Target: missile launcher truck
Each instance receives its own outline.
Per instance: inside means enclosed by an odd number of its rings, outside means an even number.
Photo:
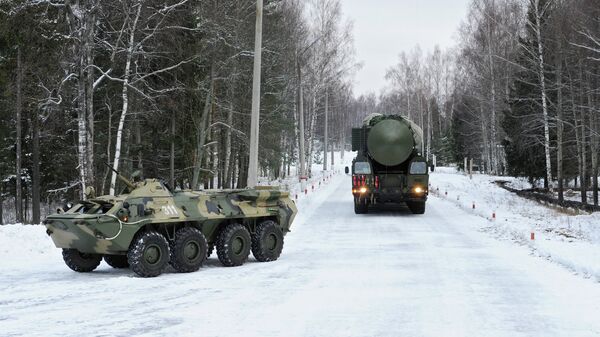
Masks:
[[[47,217],[44,221],[48,233],[57,248],[61,248],[64,261],[68,267],[78,272],[91,272],[99,265],[102,259],[113,268],[130,268],[140,277],[152,277],[160,275],[170,263],[176,272],[192,272],[198,270],[215,247],[218,258],[224,266],[239,266],[247,260],[250,250],[258,261],[263,262],[276,260],[280,256],[283,246],[284,235],[288,233],[297,211],[294,201],[290,199],[289,193],[272,187],[260,187],[249,189],[199,191],[189,190],[174,191],[163,180],[147,179],[134,183],[119,175],[120,179],[127,185],[126,193],[116,196],[110,195],[95,197],[92,191],[86,191],[90,198]]]
[[[428,167],[427,162],[423,155],[423,132],[415,123],[398,115],[373,114],[364,119],[362,127],[352,129],[352,150],[358,152],[352,163],[352,193],[354,197],[354,209],[356,214],[367,213],[370,205],[386,203],[400,204],[405,203],[414,214],[424,214],[428,192]],[[346,166],[346,174],[351,170]]]

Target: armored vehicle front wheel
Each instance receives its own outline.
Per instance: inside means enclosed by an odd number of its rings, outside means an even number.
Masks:
[[[413,214],[424,214],[425,210],[426,203],[424,202],[417,201],[415,202],[407,202],[407,205]]]
[[[126,255],[105,255],[104,257],[104,261],[109,265],[114,268],[121,269],[130,267]]]
[[[355,214],[364,214],[368,213],[368,204],[366,199],[355,198],[354,203],[354,208]]]
[[[175,235],[175,238],[171,244],[170,249],[170,262],[174,269],[179,272],[193,272],[198,270],[207,257],[207,242],[205,236],[198,229],[190,227],[186,227],[178,230]]]
[[[217,254],[220,261],[224,266],[238,266],[243,264],[247,259],[249,255],[251,247],[251,237],[249,231],[243,226],[239,224],[229,224],[220,232],[216,246],[217,250]]]
[[[102,255],[94,254],[82,253],[75,249],[63,249],[62,255],[65,262],[68,267],[73,270],[77,272],[90,272],[97,268],[100,263],[102,259]]]
[[[252,237],[252,252],[257,261],[263,262],[274,261],[278,259],[282,251],[284,242],[283,232],[274,221],[268,220],[259,224],[256,228],[255,233]]]
[[[132,242],[128,253],[127,258],[132,270],[138,275],[142,277],[154,277],[160,275],[169,262],[169,245],[165,237],[156,231],[149,231],[138,234]]]

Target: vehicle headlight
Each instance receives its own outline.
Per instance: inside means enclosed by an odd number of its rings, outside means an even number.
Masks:
[[[415,187],[414,187],[413,191],[417,194],[419,194],[424,193],[424,189],[422,187],[418,186],[417,186]]]
[[[363,194],[367,192],[367,188],[365,187],[361,187],[360,189],[360,193]]]

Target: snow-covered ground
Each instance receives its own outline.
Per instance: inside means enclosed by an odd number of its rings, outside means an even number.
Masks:
[[[513,187],[520,184],[521,179],[474,174],[472,179],[449,168],[441,168],[432,177],[430,182],[432,193],[469,213],[477,215],[488,220],[482,224],[481,230],[490,233],[495,237],[512,240],[528,247],[535,254],[560,264],[567,268],[584,276],[600,281],[600,214],[596,213],[590,214],[543,205],[537,202],[522,198],[497,186],[493,181],[500,180],[511,180]],[[535,240],[530,240],[532,232]],[[496,219],[492,219],[495,212]]]
[[[475,175],[472,180],[443,169],[432,175],[432,187],[439,190],[428,202],[426,215],[412,215],[406,208],[386,209],[364,215],[354,215],[349,176],[338,174],[298,197],[299,215],[287,237],[281,259],[270,263],[258,263],[252,258],[242,267],[222,268],[214,255],[199,272],[187,274],[167,273],[152,279],[137,278],[131,271],[112,269],[103,263],[94,273],[80,274],[68,270],[41,226],[0,226],[0,336],[132,336],[352,336],[600,336],[600,283],[580,269],[555,259],[554,251],[573,251],[573,255],[588,254],[580,263],[598,261],[595,216],[584,215],[568,217],[577,238],[565,238],[559,231],[567,216],[526,200],[507,194],[489,182],[494,178]],[[551,260],[540,258],[544,249],[552,252]],[[529,241],[530,229],[535,229],[536,241]],[[493,209],[497,212],[496,222],[489,221]]]

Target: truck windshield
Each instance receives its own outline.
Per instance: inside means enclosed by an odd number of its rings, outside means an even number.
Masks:
[[[427,172],[427,166],[425,162],[412,162],[410,166],[410,174],[426,174]]]
[[[370,166],[368,162],[356,162],[354,166],[354,173],[357,174],[371,174],[371,170]]]

